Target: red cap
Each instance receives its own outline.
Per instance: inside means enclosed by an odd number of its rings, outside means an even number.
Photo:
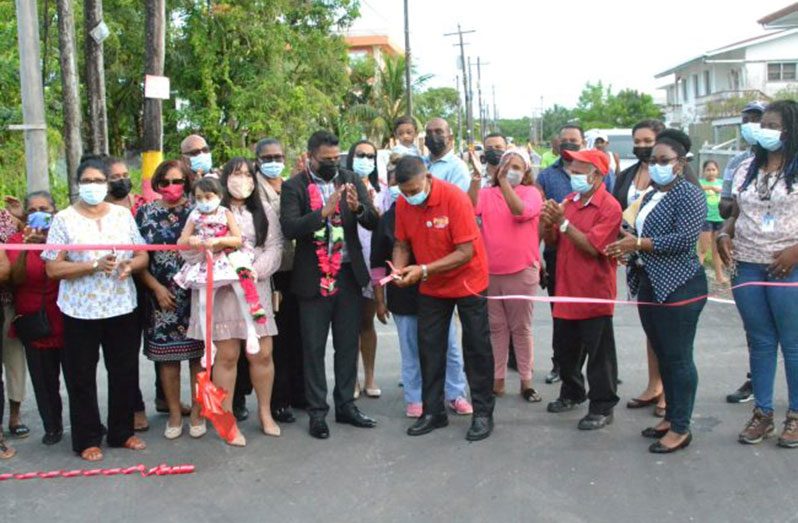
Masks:
[[[607,154],[597,149],[592,149],[588,150],[572,151],[567,150],[562,153],[565,160],[570,161],[579,161],[591,164],[596,167],[599,172],[604,176],[608,174],[609,170],[609,159]]]

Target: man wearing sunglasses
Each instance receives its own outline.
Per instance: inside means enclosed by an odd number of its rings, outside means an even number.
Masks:
[[[201,135],[192,134],[185,138],[181,144],[181,158],[191,171],[193,176],[190,181],[193,182],[202,177],[209,174],[213,175],[214,173],[212,166],[212,154],[206,141]]]

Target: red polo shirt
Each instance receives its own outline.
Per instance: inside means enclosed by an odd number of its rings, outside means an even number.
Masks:
[[[417,264],[429,264],[446,256],[454,251],[457,245],[472,242],[474,249],[474,255],[470,261],[462,266],[444,273],[430,275],[427,281],[420,284],[420,294],[440,298],[461,298],[486,289],[488,285],[488,266],[485,250],[476,221],[473,205],[465,192],[458,187],[435,177],[431,183],[430,193],[425,203],[418,206],[409,205],[401,196],[397,201],[395,233],[397,240],[409,242]]]
[[[569,194],[565,200],[564,216],[570,221],[570,227],[574,227],[587,236],[588,240],[600,254],[597,259],[578,249],[568,236],[558,232],[556,274],[556,296],[613,299],[617,296],[616,281],[617,263],[603,254],[604,248],[618,239],[622,218],[622,212],[619,203],[605,188],[603,183],[587,202],[576,193]],[[561,319],[578,320],[614,315],[614,304],[585,304],[555,303],[553,317]]]

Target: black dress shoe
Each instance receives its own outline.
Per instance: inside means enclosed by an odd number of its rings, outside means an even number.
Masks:
[[[674,447],[668,447],[664,445],[659,441],[657,441],[650,445],[649,452],[657,454],[664,454],[676,452],[676,451],[687,448],[690,444],[692,440],[692,433],[688,432],[687,436],[681,443]]]
[[[446,427],[448,424],[448,417],[444,414],[440,414],[436,415],[422,415],[412,426],[407,429],[407,434],[410,436],[418,436],[430,433],[431,432],[436,429]]]
[[[488,438],[492,432],[494,425],[492,416],[477,416],[473,416],[471,425],[466,435],[466,440],[471,441],[479,441]]]
[[[561,378],[558,370],[552,370],[545,378],[545,383],[549,384],[553,384],[561,381]]]
[[[607,415],[589,413],[578,422],[578,429],[583,430],[595,430],[603,428],[613,422],[613,414],[611,413]]]
[[[328,426],[326,422],[323,418],[311,418],[309,425],[309,432],[312,437],[319,439],[327,439],[330,435]]]
[[[290,407],[282,407],[272,411],[272,415],[275,420],[282,423],[295,423],[296,419]]]
[[[54,445],[58,443],[62,440],[63,435],[63,431],[56,431],[52,432],[46,432],[42,439],[42,443],[45,445]]]
[[[364,414],[353,404],[353,403],[336,412],[335,418],[337,423],[345,423],[360,428],[374,428],[377,424],[376,420]]]
[[[553,413],[559,413],[574,410],[580,403],[569,399],[562,398],[558,398],[547,405],[547,411]]]
[[[646,438],[659,439],[665,436],[669,429],[663,429],[659,430],[653,427],[649,427],[641,431],[641,435]]]
[[[239,406],[233,406],[233,414],[237,421],[241,422],[249,418],[249,412],[246,406],[241,405]]]

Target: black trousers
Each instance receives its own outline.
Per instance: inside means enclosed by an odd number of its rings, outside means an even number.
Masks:
[[[296,295],[290,290],[291,271],[283,271],[273,274],[274,289],[282,293],[282,301],[278,310],[275,314],[275,320],[278,331],[278,335],[273,338],[273,357],[275,368],[275,377],[271,403],[272,410],[288,407],[304,408],[307,403],[305,396],[301,329],[299,321],[299,305]]]
[[[434,415],[445,414],[444,389],[448,343],[448,336],[451,320],[455,307],[457,307],[462,326],[462,342],[465,371],[471,392],[474,415],[489,416],[493,414],[495,399],[493,393],[494,360],[491,344],[486,299],[474,296],[461,298],[445,299],[419,295],[418,327],[418,341],[422,380],[422,392],[423,410],[425,415]]]
[[[69,395],[70,418],[73,450],[79,453],[90,447],[100,446],[102,440],[101,425],[98,403],[96,377],[100,346],[108,375],[108,398],[107,441],[110,446],[121,446],[134,434],[133,425],[134,401],[138,384],[139,331],[135,315],[131,313],[106,319],[86,320],[64,316],[64,336],[65,344],[63,356],[64,375]]]
[[[587,397],[590,401],[589,412],[595,414],[608,415],[619,400],[617,393],[617,362],[612,317],[607,316],[581,320],[572,320],[554,319],[554,331],[559,344],[560,373],[562,381],[560,397],[582,403]],[[586,394],[582,368],[587,358],[587,378],[590,391]]]
[[[325,367],[325,353],[328,334],[331,326],[333,339],[335,384],[333,395],[336,411],[353,402],[356,377],[362,302],[362,290],[356,281],[349,263],[343,264],[337,278],[338,292],[334,295],[329,297],[299,298],[299,313],[302,332],[303,361],[305,380],[305,392],[308,404],[308,412],[311,417],[324,417],[329,410],[327,402],[327,385]]]
[[[3,367],[2,363],[3,357],[3,343],[2,336],[0,336],[0,427],[2,427],[3,422],[4,418],[5,396],[5,389],[3,379]],[[3,307],[0,306],[0,325],[2,325],[4,321],[4,314]],[[2,434],[0,434],[0,439],[2,439]]]
[[[557,253],[556,249],[545,248],[543,254],[546,270],[546,289],[549,296],[555,296],[556,288],[556,267]],[[560,364],[558,360],[558,341],[556,332],[552,333],[552,370],[557,373],[560,368]],[[551,303],[550,307],[553,312],[554,303]]]
[[[28,369],[30,375],[38,409],[45,432],[50,433],[63,431],[62,411],[62,401],[60,393],[60,378],[62,362],[63,349],[38,349],[26,345],[25,350]]]

